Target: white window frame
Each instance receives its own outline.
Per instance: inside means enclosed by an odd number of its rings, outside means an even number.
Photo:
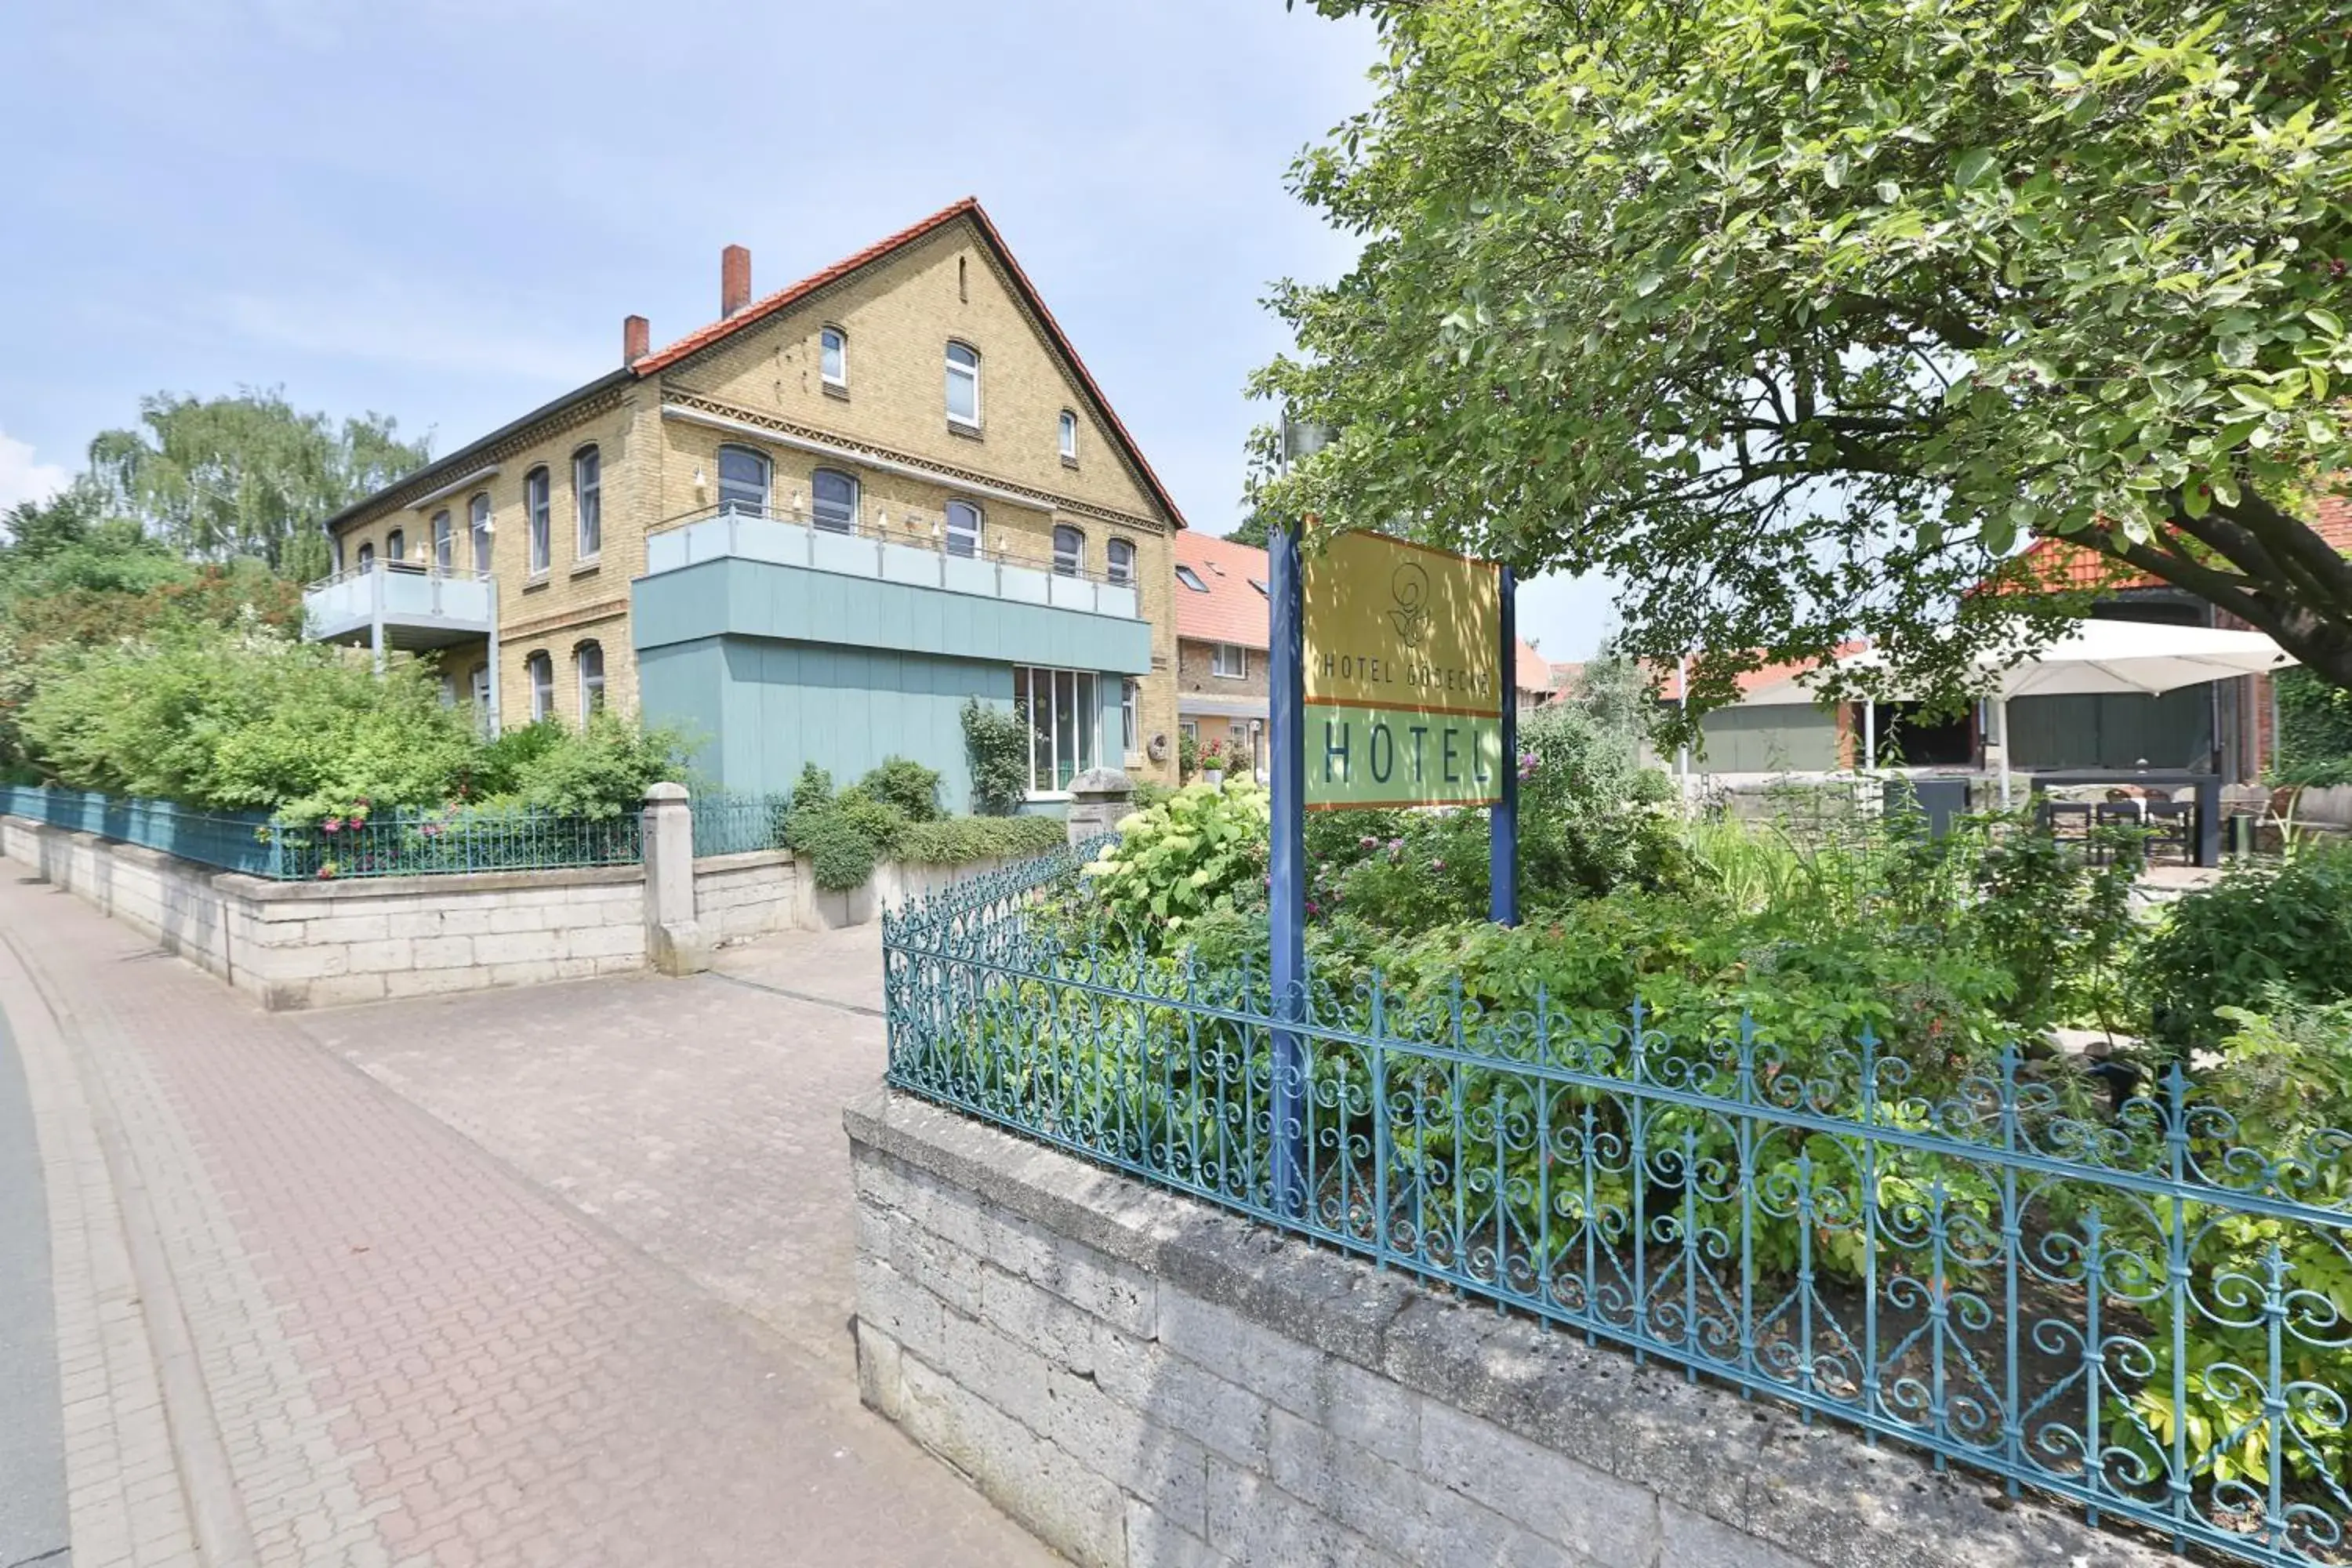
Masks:
[[[1083,579],[1086,572],[1086,536],[1083,531],[1070,524],[1055,525],[1052,535],[1052,570],[1055,575]],[[1064,547],[1065,538],[1075,542],[1075,550],[1068,554],[1066,567]]]
[[[1132,678],[1122,680],[1121,707],[1122,727],[1122,756],[1134,755],[1140,750],[1139,682]]]
[[[1078,421],[1074,410],[1065,409],[1060,412],[1058,423],[1058,452],[1064,462],[1076,463],[1078,458]]]
[[[593,443],[575,451],[572,458],[575,502],[575,559],[583,563],[596,561],[601,555],[601,450]],[[583,479],[583,467],[593,467],[593,471]]]
[[[469,535],[473,568],[477,573],[488,574],[491,567],[492,524],[490,498],[487,491],[476,493],[468,502]]]
[[[825,386],[845,390],[848,384],[846,366],[846,331],[837,326],[826,325],[820,330],[819,357],[821,380]]]
[[[406,544],[404,529],[394,528],[386,535],[384,554],[388,563],[404,563]]]
[[[1096,672],[1018,665],[1013,671],[1016,709],[1025,710],[1030,728],[1028,798],[1034,800],[1067,799],[1070,780],[1097,765],[1101,753],[1102,708],[1098,677]],[[1064,736],[1060,699],[1066,690],[1069,697],[1071,777],[1061,777]],[[1046,693],[1045,729],[1039,729],[1035,696],[1041,689]],[[1041,768],[1038,742],[1045,742],[1045,757]]]
[[[719,446],[713,465],[717,478],[716,491],[719,511],[724,513],[733,509],[737,515],[764,517],[771,515],[774,483],[773,459],[764,451],[744,444],[730,442]],[[724,469],[729,452],[741,453],[759,462],[761,477],[760,498],[754,509],[729,501]]]
[[[436,511],[431,521],[433,563],[436,572],[446,574],[454,568],[454,543],[452,518],[449,510],[445,508]]]
[[[604,704],[607,680],[604,652],[600,642],[590,638],[575,646],[574,656],[580,717],[583,727]],[[590,661],[593,655],[595,673],[590,674]]]
[[[532,723],[541,721],[552,717],[554,705],[553,670],[551,654],[542,648],[526,656],[525,669],[530,693],[530,711]]]
[[[953,425],[972,429],[980,428],[982,416],[981,377],[981,356],[978,351],[967,343],[950,339],[945,348],[946,405],[948,421]],[[958,375],[965,376],[970,389],[971,410],[968,416],[955,411],[953,387]],[[969,363],[960,363],[957,357],[959,351],[969,359]]]
[[[820,468],[812,471],[810,488],[810,523],[818,531],[852,536],[859,533],[862,513],[862,484],[856,474],[837,468]],[[831,526],[820,520],[817,493],[819,479],[827,476],[840,479],[847,485],[849,492],[848,513],[845,526]]]
[[[943,515],[943,547],[947,555],[974,559],[982,558],[984,535],[984,512],[977,503],[957,498],[947,502]],[[957,519],[960,511],[971,519],[968,533],[957,526]]]
[[[1213,644],[1212,675],[1216,679],[1244,680],[1248,679],[1248,649],[1245,646],[1227,643]]]
[[[1135,570],[1136,548],[1132,541],[1114,537],[1108,542],[1106,548],[1106,581],[1119,585],[1132,585],[1136,583]]]
[[[378,554],[373,542],[362,542],[356,549],[356,570],[363,574],[373,569]]]
[[[533,576],[544,574],[550,570],[551,552],[551,476],[549,468],[542,465],[530,469],[524,478],[524,499],[527,524],[527,574]]]

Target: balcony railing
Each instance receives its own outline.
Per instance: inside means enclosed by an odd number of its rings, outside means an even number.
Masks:
[[[489,573],[467,570],[444,570],[428,563],[377,561],[339,573],[311,584],[305,592],[306,624],[310,637],[324,641],[369,640],[377,623],[383,625],[388,647],[434,647],[488,633],[494,615],[494,593]]]
[[[986,538],[971,544],[948,540],[927,524],[821,526],[804,518],[772,515],[740,508],[723,507],[692,513],[659,523],[647,538],[647,575],[675,571],[706,561],[729,558],[765,562],[840,574],[1132,619],[1140,618],[1139,591],[1134,581],[1115,581],[1103,573],[1070,568]]]

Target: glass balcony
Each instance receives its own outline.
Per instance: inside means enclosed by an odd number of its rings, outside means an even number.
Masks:
[[[1132,582],[1114,582],[1099,573],[1066,571],[988,542],[968,545],[969,554],[944,547],[940,536],[922,526],[863,526],[837,531],[793,519],[724,508],[670,521],[647,537],[647,577],[712,560],[743,559],[1000,600],[1064,608],[1131,620],[1141,618],[1139,586]]]
[[[381,627],[381,647],[390,649],[429,650],[487,637],[492,629],[496,600],[489,574],[463,571],[440,572],[423,563],[374,562],[326,578],[305,590],[306,636],[315,640],[361,645],[375,644]]]

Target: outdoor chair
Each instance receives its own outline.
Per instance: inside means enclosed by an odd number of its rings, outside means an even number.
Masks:
[[[2179,851],[2182,864],[2194,863],[2198,809],[2194,801],[2160,800],[2147,803],[2147,847],[2152,860],[2160,848],[2173,848]]]
[[[2080,842],[2087,840],[2091,834],[2094,808],[2090,802],[2044,799],[2041,804],[2038,814],[2040,825],[2054,837],[2064,841]]]
[[[2126,797],[2097,803],[2095,811],[2095,823],[2097,827],[2119,826],[2140,827],[2147,822],[2143,803],[2136,798]],[[2104,864],[2107,858],[2105,850],[2095,845],[2091,850],[2092,859]]]

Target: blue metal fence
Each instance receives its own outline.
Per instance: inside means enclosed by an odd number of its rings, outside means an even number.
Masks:
[[[2179,1073],[2110,1110],[2070,1073],[2010,1052],[1992,1063],[1906,1061],[1871,1041],[1793,1051],[1743,1028],[1729,1039],[1676,1040],[1636,1013],[1595,1038],[1545,1007],[1491,1016],[1451,988],[1400,994],[1379,973],[1311,979],[1303,1005],[1307,1081],[1282,1094],[1299,1124],[1275,1126],[1274,1006],[1261,966],[1211,972],[1189,954],[1158,955],[1090,928],[1081,849],[966,883],[884,921],[891,1083],[1167,1186],[1757,1394],[1925,1449],[2172,1541],[2265,1565],[2352,1563],[2352,1131],[2244,1122]],[[1273,1181],[1277,1135],[1303,1151],[1304,1203],[1286,1205]]]
[[[263,814],[204,811],[160,800],[119,797],[99,793],[26,785],[0,784],[0,812],[41,821],[50,826],[142,846],[206,865],[257,876],[277,877],[285,875],[270,817]]]
[[[751,795],[698,789],[693,796],[694,854],[698,858],[779,848],[783,847],[784,822],[790,809],[790,795]]]
[[[272,879],[334,879],[635,864],[643,859],[639,817],[634,811],[604,819],[569,816],[525,808],[454,808],[442,811],[387,810],[301,824],[283,822],[264,814],[202,811],[169,802],[37,786],[0,785],[0,811],[169,853],[199,863]]]

